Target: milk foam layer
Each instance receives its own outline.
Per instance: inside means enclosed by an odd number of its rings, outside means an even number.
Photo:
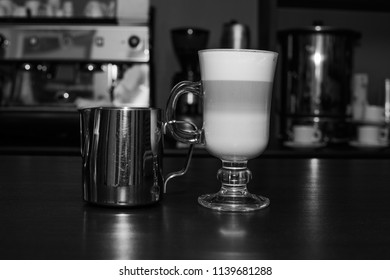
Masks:
[[[278,54],[273,52],[256,50],[215,49],[210,49],[208,50],[203,50],[199,51],[199,57],[202,80],[224,80],[257,81],[272,82],[274,77],[275,68],[277,60]]]

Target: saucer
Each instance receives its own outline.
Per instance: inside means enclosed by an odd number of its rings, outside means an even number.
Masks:
[[[364,143],[357,141],[352,141],[348,143],[350,144],[350,145],[357,148],[375,148],[375,149],[379,148],[383,148],[388,147],[388,142],[369,143]]]
[[[326,143],[322,142],[310,142],[306,143],[290,141],[286,141],[288,142],[284,142],[284,144],[286,147],[295,148],[301,148],[299,149],[308,148],[320,148],[326,146]]]

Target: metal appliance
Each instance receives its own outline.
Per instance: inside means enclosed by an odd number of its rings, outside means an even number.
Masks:
[[[222,35],[221,40],[221,47],[223,48],[242,49],[250,49],[250,31],[248,26],[242,23],[240,23],[234,20],[231,20],[231,21],[224,24],[223,27]]]
[[[325,144],[334,143],[342,143],[349,140],[348,120],[352,117],[350,112],[351,84],[353,68],[354,49],[360,37],[358,32],[324,26],[320,24],[316,24],[310,27],[285,30],[279,32],[279,41],[281,48],[282,67],[281,82],[280,138],[285,142],[291,141],[291,133],[294,126],[299,125],[312,126],[322,132],[322,137],[321,141]]]
[[[151,56],[151,21],[127,21],[125,25],[120,25],[114,20],[110,21],[88,20],[78,21],[66,20],[61,23],[49,19],[41,22],[34,20],[32,25],[25,20],[21,22],[6,22],[0,28],[0,148],[18,147],[22,148],[65,147],[80,147],[79,108],[103,105],[149,107],[153,105],[153,94],[151,88],[152,61]]]
[[[166,124],[163,120],[162,110],[154,108],[106,107],[81,108],[80,113],[81,141],[83,196],[84,201],[96,204],[110,206],[141,206],[153,204],[161,200],[162,194],[166,192],[168,181],[176,177],[184,175],[188,169],[192,156],[193,146],[189,148],[186,160],[183,169],[163,175],[163,135]]]

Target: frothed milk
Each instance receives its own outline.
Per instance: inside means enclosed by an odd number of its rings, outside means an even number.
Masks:
[[[224,160],[247,160],[258,156],[267,146],[269,135],[269,115],[272,85],[277,56],[276,53],[255,51],[239,51],[230,50],[220,51],[203,51],[199,52],[204,100],[203,124],[206,147],[211,154]]]

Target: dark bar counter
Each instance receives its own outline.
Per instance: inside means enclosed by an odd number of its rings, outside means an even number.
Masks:
[[[386,158],[390,159],[390,146],[382,148],[357,148],[344,144],[342,145],[326,147],[316,149],[304,148],[291,148],[280,146],[282,145],[268,147],[261,156],[263,158]],[[75,142],[68,145],[57,145],[55,144],[51,146],[45,145],[16,145],[12,146],[6,145],[0,145],[0,155],[55,155],[80,156],[80,145],[75,145]],[[164,149],[164,154],[170,157],[185,156],[187,152],[187,148],[173,148],[169,146]],[[203,148],[197,147],[194,151],[195,156],[202,157],[210,157],[209,153]]]
[[[0,163],[0,259],[182,259],[336,259],[390,259],[390,160],[386,158],[296,158],[263,156],[249,162],[249,167],[254,174],[249,186],[250,191],[270,197],[271,203],[268,208],[252,213],[221,213],[204,208],[197,204],[197,197],[201,194],[218,191],[219,185],[215,175],[221,164],[218,159],[207,156],[195,156],[186,176],[176,178],[168,183],[168,192],[161,202],[151,207],[141,208],[112,208],[92,206],[83,202],[81,196],[81,160],[80,156],[50,155],[1,155]],[[179,155],[164,157],[164,173],[181,168],[184,158]]]

